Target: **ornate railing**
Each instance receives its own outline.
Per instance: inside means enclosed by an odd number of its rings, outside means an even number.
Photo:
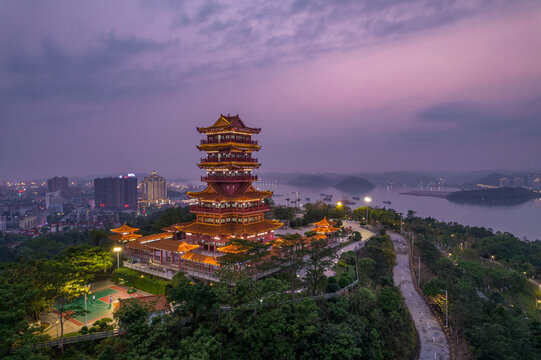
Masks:
[[[270,205],[266,204],[252,207],[240,207],[218,208],[214,208],[204,207],[197,205],[190,205],[190,211],[194,212],[207,213],[221,213],[219,214],[228,213],[248,213],[258,211],[265,211],[270,210]]]
[[[225,163],[234,162],[252,162],[257,163],[259,159],[255,158],[238,158],[232,157],[226,158],[228,157],[221,157],[219,160],[216,156],[212,158],[201,158],[200,161],[201,163],[216,162],[221,162]]]
[[[204,139],[200,141],[202,145],[207,144],[211,144],[230,143],[244,143],[248,144],[257,145],[259,141],[253,140],[233,139],[226,139],[222,138],[219,140],[210,140]]]
[[[255,175],[241,175],[223,176],[213,175],[209,175],[207,176],[202,176],[201,179],[202,182],[211,181],[220,181],[231,182],[252,181],[257,181],[259,176]]]

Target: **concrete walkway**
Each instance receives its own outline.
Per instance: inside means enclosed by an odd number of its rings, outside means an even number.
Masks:
[[[394,284],[399,287],[405,299],[406,304],[413,318],[420,340],[420,360],[446,359],[450,359],[448,343],[442,328],[430,311],[422,296],[416,291],[409,266],[408,243],[402,236],[389,232],[394,246],[397,264],[393,270]]]
[[[361,241],[354,242],[345,246],[337,251],[337,258],[335,258],[335,265],[339,260],[341,254],[350,251],[355,251],[358,249],[362,248],[368,239],[369,239],[376,234],[364,228],[361,228],[358,222],[344,221],[344,226],[347,227],[351,226],[353,231],[357,231],[361,233]],[[325,274],[328,277],[335,275],[334,266],[326,271]]]

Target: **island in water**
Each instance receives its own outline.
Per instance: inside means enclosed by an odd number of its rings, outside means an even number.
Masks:
[[[454,202],[467,203],[492,204],[495,205],[517,205],[533,199],[541,197],[541,193],[522,188],[504,187],[499,188],[474,190],[465,190],[454,192],[446,196],[447,199]]]
[[[347,193],[362,193],[367,192],[374,189],[375,185],[371,182],[363,178],[358,177],[354,176],[350,176],[339,182],[339,183],[333,186],[337,189]]]

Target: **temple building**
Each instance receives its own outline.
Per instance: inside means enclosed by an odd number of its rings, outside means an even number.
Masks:
[[[212,279],[211,274],[219,268],[221,256],[239,251],[235,246],[226,244],[232,239],[244,239],[264,244],[274,241],[274,230],[284,225],[276,220],[267,220],[264,215],[271,208],[264,200],[272,196],[272,191],[257,191],[252,184],[257,178],[252,171],[260,167],[258,160],[251,155],[261,148],[252,136],[259,133],[261,129],[247,127],[238,115],[234,116],[222,116],[211,126],[197,128],[198,132],[207,135],[196,148],[206,154],[197,166],[206,172],[201,180],[208,184],[203,191],[186,193],[196,201],[190,205],[190,212],[196,215],[196,219],[191,223],[179,224],[163,229],[171,238],[152,241],[143,241],[139,239],[125,244],[126,255],[141,264],[150,264],[164,268],[184,271],[195,277],[207,279]]]
[[[310,230],[316,232],[316,234],[310,238],[317,239],[326,239],[328,243],[334,241],[334,233],[340,229],[335,227],[334,228],[335,223],[331,223],[325,218],[321,221],[313,223],[316,227]]]

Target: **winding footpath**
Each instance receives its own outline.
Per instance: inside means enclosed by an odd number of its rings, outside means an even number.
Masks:
[[[393,276],[395,285],[399,287],[405,299],[406,304],[412,317],[420,339],[420,355],[419,359],[424,360],[445,359],[449,359],[449,347],[443,329],[432,314],[424,300],[415,289],[413,282],[408,255],[408,242],[401,235],[390,233],[396,255],[397,264],[393,270]]]

